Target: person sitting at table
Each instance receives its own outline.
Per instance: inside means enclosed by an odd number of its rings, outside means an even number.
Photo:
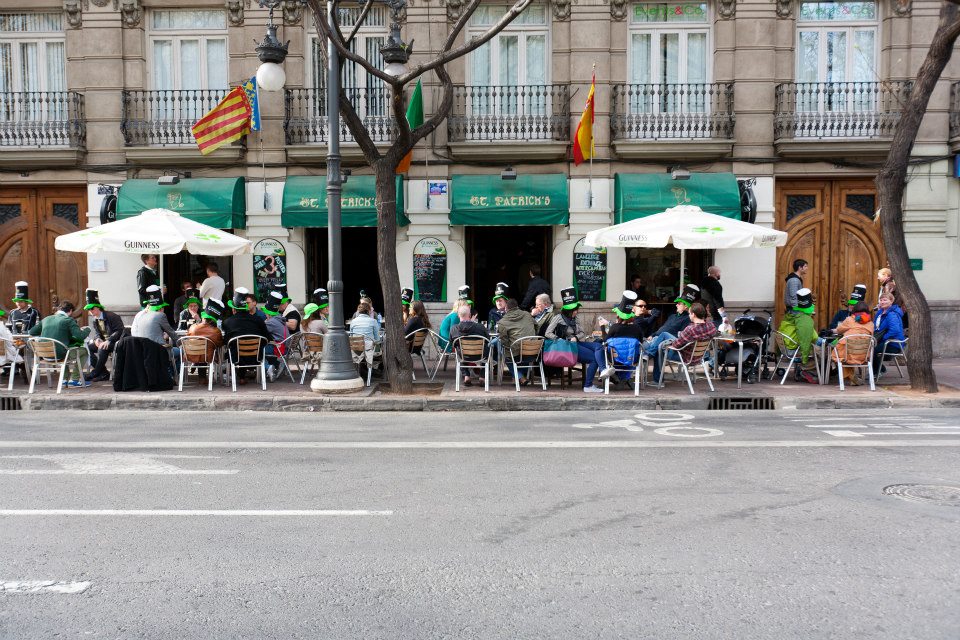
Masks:
[[[837,325],[835,332],[839,337],[860,335],[865,336],[873,336],[874,328],[870,308],[862,298],[854,305],[851,314]],[[845,343],[837,343],[833,356],[833,362],[843,360],[852,364],[864,364],[867,359],[867,354],[848,356]],[[856,373],[857,369],[849,368],[844,368],[843,373],[845,384],[857,386],[862,383]],[[862,293],[866,294],[866,286]]]
[[[369,310],[366,312],[368,316],[381,323],[382,318],[375,309],[372,298],[363,289],[360,292],[360,303],[364,303]],[[354,313],[354,318],[359,315],[359,311]]]
[[[634,290],[624,290],[619,304],[612,309],[617,318],[612,324],[601,317],[598,321],[600,325],[604,341],[615,338],[625,338],[634,339],[639,341],[643,339],[642,327],[635,323],[635,312],[638,296]],[[618,385],[619,381],[614,366],[606,367],[606,353],[602,350],[597,352],[597,362],[601,370],[599,375],[601,379],[611,378],[613,383]]]
[[[516,343],[519,338],[537,335],[534,320],[530,313],[520,309],[516,299],[511,298],[506,300],[504,304],[505,310],[504,316],[499,320],[497,328],[497,347],[502,354],[506,348],[511,350],[514,359],[518,363],[527,363],[531,358],[521,358],[520,344]],[[520,377],[518,382],[522,385],[530,384],[530,380],[525,377]],[[519,374],[515,367],[511,367],[511,372],[516,378]]]
[[[89,386],[89,381],[85,381],[81,374],[86,366],[87,350],[82,346],[90,331],[89,327],[80,328],[76,321],[71,315],[75,310],[75,305],[69,301],[62,301],[56,313],[43,319],[29,331],[29,335],[55,339],[60,343],[55,346],[57,359],[67,358],[67,367],[64,385],[75,387],[82,387]],[[79,369],[76,363],[79,358]]]
[[[488,313],[488,317],[487,321],[488,327],[491,331],[495,330],[497,325],[507,312],[506,302],[509,297],[509,285],[499,281],[496,285],[494,296],[492,299],[494,306]]]
[[[202,323],[203,319],[201,315],[199,291],[192,288],[188,288],[185,293],[185,299],[183,302],[183,310],[179,313],[177,331],[187,331],[192,325]]]
[[[282,295],[282,301],[279,308],[279,311],[287,328],[291,334],[301,331],[302,315],[295,305],[293,305],[288,293],[286,284],[279,284],[274,288]]]
[[[23,361],[19,355],[19,351],[13,341],[12,334],[5,324],[6,319],[6,313],[0,307],[0,344],[2,344],[2,348],[0,348],[0,368],[4,368],[12,362],[19,363]]]
[[[531,311],[535,324],[537,335],[543,336],[552,319],[556,315],[550,294],[542,293],[535,298],[535,305]]]
[[[355,315],[350,324],[349,334],[364,336],[364,351],[360,353],[354,352],[353,357],[355,364],[365,363],[368,368],[373,367],[374,358],[380,339],[380,325],[376,318],[370,316],[372,307],[365,301],[361,301],[358,305]],[[361,371],[361,377],[366,376],[365,372]]]
[[[585,334],[577,319],[578,311],[581,306],[575,288],[570,287],[561,290],[561,312],[556,315],[547,328],[544,335],[549,340],[569,340],[575,342],[577,346],[577,361],[586,365],[583,383],[583,393],[600,393],[604,391],[593,384],[596,371],[598,367],[597,360],[597,352],[602,350],[602,343],[594,341]]]
[[[643,343],[642,348],[649,357],[659,357],[659,346],[665,341],[677,339],[680,333],[691,323],[690,309],[699,297],[700,289],[695,285],[687,283],[679,296],[675,299],[676,307],[676,313],[670,316],[660,328],[652,333]]]
[[[272,343],[266,347],[267,371],[267,377],[270,382],[275,381],[279,373],[279,355],[285,354],[286,344],[282,348],[280,345],[290,334],[289,328],[281,315],[280,307],[284,296],[278,291],[274,290],[268,294],[263,310],[267,317],[265,324],[272,337]]]
[[[652,334],[656,329],[656,324],[660,316],[660,310],[655,308],[651,308],[644,299],[638,298],[634,305],[633,311],[634,315],[633,323],[639,327],[642,335],[641,339],[644,339]]]
[[[318,288],[313,291],[313,301],[305,306],[304,311],[304,317],[302,323],[302,330],[313,333],[326,334],[328,330],[329,324],[327,317],[329,313],[329,295],[326,289]]]
[[[118,314],[105,310],[99,299],[97,290],[87,289],[85,293],[86,297],[86,304],[83,308],[89,312],[89,326],[91,330],[87,343],[92,370],[86,374],[87,379],[94,382],[109,380],[109,374],[106,369],[106,364],[116,345],[122,337],[125,329],[123,321]]]
[[[238,359],[238,350],[237,343],[229,344],[232,339],[240,336],[249,335],[264,337],[265,343],[261,343],[261,349],[273,339],[262,317],[249,312],[249,305],[253,296],[245,287],[237,287],[234,291],[234,296],[227,304],[236,312],[223,321],[224,341],[229,345],[231,357],[236,364],[245,365],[255,365],[259,360],[259,356],[245,356]],[[237,373],[237,382],[241,385],[245,384],[249,369],[240,369]]]
[[[259,308],[259,304],[255,295],[245,288],[241,287],[235,288],[235,293],[241,290],[245,292],[245,299],[246,309],[248,314],[256,317],[265,322],[267,317],[263,310]]]
[[[876,345],[873,360],[873,372],[875,377],[880,373],[886,371],[882,361],[882,356],[885,344],[888,355],[901,352],[901,342],[887,345],[887,341],[905,341],[904,324],[904,311],[896,302],[895,293],[885,292],[880,294],[878,306],[875,318],[875,331]]]
[[[431,325],[429,317],[425,309],[423,302],[419,300],[415,300],[410,303],[406,322],[404,328],[404,335],[407,336],[416,331],[423,329],[431,329]]]
[[[809,288],[801,288],[796,292],[797,304],[790,313],[785,313],[778,330],[800,346],[800,359],[797,372],[798,380],[810,383],[817,383],[818,379],[813,373],[816,368],[816,361],[811,356],[818,336],[814,324],[815,305],[813,295]]]
[[[33,302],[29,297],[29,286],[27,282],[23,281],[19,281],[15,283],[15,294],[12,300],[17,307],[9,313],[9,317],[12,333],[17,334],[27,334],[35,326],[40,322],[40,314],[36,308],[32,307]]]
[[[466,336],[481,336],[489,339],[489,333],[486,327],[476,321],[472,314],[472,310],[469,304],[464,303],[457,308],[458,322],[451,327],[449,337],[451,344],[458,338]],[[469,368],[464,372],[463,384],[470,387],[472,383],[469,373]],[[479,359],[479,356],[466,358],[469,359]],[[486,349],[483,355],[487,355]]]
[[[672,345],[681,351],[666,351],[666,360],[679,361],[681,357],[686,357],[694,348],[695,342],[709,339],[716,335],[716,328],[705,306],[699,302],[694,302],[689,309],[690,323],[679,333]],[[654,358],[653,377],[655,386],[660,384],[660,373],[663,366],[663,353],[658,353]]]
[[[134,318],[131,328],[131,335],[135,337],[146,338],[163,346],[176,344],[176,332],[170,324],[163,310],[168,304],[163,301],[160,287],[156,285],[151,285],[146,288],[144,301],[146,305]],[[170,375],[179,370],[180,350],[172,346],[172,353],[174,360],[174,368]]]
[[[402,320],[405,326],[412,314],[410,306],[413,301],[414,295],[414,290],[410,288],[403,288],[400,295],[402,310]]]
[[[867,290],[866,284],[856,284],[852,293],[848,296],[844,296],[841,301],[845,306],[837,311],[828,326],[830,332],[835,333],[838,326],[854,312],[854,308],[858,302],[865,301]]]
[[[450,343],[450,337],[452,329],[460,320],[459,311],[462,306],[466,306],[471,310],[467,317],[473,317],[472,306],[473,302],[470,298],[470,289],[469,285],[462,285],[458,290],[458,298],[454,301],[451,313],[445,316],[440,326],[439,332],[440,338],[438,346],[441,352],[447,349]]]
[[[201,314],[202,321],[191,325],[187,330],[187,335],[191,337],[202,337],[210,340],[206,343],[206,352],[202,361],[208,363],[212,362],[216,351],[223,346],[223,335],[217,324],[223,319],[224,307],[222,301],[216,298],[210,298]],[[195,357],[185,354],[186,359],[190,362],[201,362],[199,354]],[[206,382],[207,369],[200,369],[200,383]]]

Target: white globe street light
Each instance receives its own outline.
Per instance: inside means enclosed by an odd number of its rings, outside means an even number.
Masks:
[[[256,77],[257,85],[260,90],[271,92],[276,91],[281,91],[284,87],[286,78],[284,70],[282,66],[276,63],[270,62],[264,62],[259,67],[256,73]]]
[[[267,32],[263,41],[255,48],[261,64],[256,73],[256,80],[259,89],[270,92],[283,90],[285,82],[285,73],[281,65],[287,56],[289,41],[284,44],[277,39],[277,26],[273,21],[273,11],[280,4],[280,0],[259,0],[260,7],[269,7],[269,17],[267,25]]]

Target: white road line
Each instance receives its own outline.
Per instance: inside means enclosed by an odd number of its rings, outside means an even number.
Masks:
[[[12,460],[37,462],[47,467],[20,469],[0,469],[0,475],[234,475],[239,470],[209,469],[185,469],[164,461],[170,459],[200,459],[204,460],[219,459],[218,456],[171,455],[119,452],[100,453],[92,452],[83,453],[58,453],[42,455],[16,455],[0,456],[0,460]]]
[[[0,449],[181,449],[192,450],[201,449],[326,450],[375,449],[388,450],[421,449],[592,449],[667,448],[755,448],[877,446],[904,446],[902,440],[873,441],[867,445],[833,440],[699,441],[635,441],[358,441],[308,442],[264,442],[260,441],[240,442],[227,441],[221,442],[202,441],[190,442],[97,442],[81,441],[59,442],[37,441],[12,441],[0,442]],[[960,446],[960,439],[942,439],[911,442],[909,446]]]
[[[886,432],[880,431],[872,432],[868,431],[862,432],[858,432],[850,430],[825,430],[824,433],[837,437],[853,437],[876,436],[892,435],[897,436],[932,435],[960,435],[960,430],[956,430],[947,432],[941,431],[898,431]]]
[[[240,516],[253,517],[266,516],[270,517],[279,516],[311,517],[320,516],[386,516],[393,515],[393,510],[207,510],[201,509],[179,510],[153,509],[95,509],[91,510],[75,509],[4,509],[0,511],[0,516]]]
[[[238,470],[182,470],[174,472],[148,474],[143,472],[99,471],[92,471],[80,472],[62,469],[43,470],[39,469],[28,469],[6,470],[0,469],[0,475],[233,475],[238,473]]]
[[[83,593],[91,586],[91,582],[84,581],[80,582],[73,582],[46,580],[28,580],[26,581],[0,581],[0,593],[9,594],[39,594],[48,593],[67,594],[71,595]]]

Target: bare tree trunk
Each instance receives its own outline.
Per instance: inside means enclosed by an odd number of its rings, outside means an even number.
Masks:
[[[377,260],[384,300],[384,319],[385,339],[383,353],[385,372],[393,393],[408,394],[413,393],[413,364],[403,333],[402,307],[400,299],[400,285],[396,254],[397,225],[396,220],[396,164],[390,154],[375,164],[378,226],[377,231]]]
[[[927,55],[918,72],[910,95],[895,129],[888,156],[876,179],[880,206],[880,219],[885,247],[898,289],[903,297],[910,322],[910,346],[908,352],[908,368],[912,389],[934,393],[939,391],[933,364],[931,320],[929,306],[910,266],[903,226],[903,202],[909,158],[931,95],[952,53],[953,46],[960,32],[960,10],[954,3],[944,1],[941,9],[939,24],[933,38]]]

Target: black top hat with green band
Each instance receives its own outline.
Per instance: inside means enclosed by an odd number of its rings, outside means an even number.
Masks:
[[[85,292],[86,303],[84,307],[85,310],[89,310],[93,308],[98,308],[102,309],[104,308],[99,299],[98,292],[97,290],[87,288]]]
[[[29,284],[25,281],[19,281],[15,283],[15,295],[12,299],[13,302],[24,302],[28,304],[33,304],[33,301],[29,297]]]
[[[330,302],[329,298],[329,294],[327,290],[323,288],[318,288],[313,291],[313,300],[319,309],[322,309],[328,307]]]
[[[250,294],[249,290],[243,287],[239,287],[235,289],[233,299],[227,302],[229,307],[235,310],[240,310],[244,311],[248,310],[247,298]]]
[[[464,301],[473,306],[473,302],[471,294],[471,289],[469,285],[463,285],[458,288],[458,300]]]
[[[495,304],[498,299],[506,299],[510,297],[510,289],[509,285],[503,282],[498,282],[496,285],[494,296],[491,301]]]
[[[635,291],[629,290],[623,291],[621,301],[612,310],[621,320],[629,320],[634,318],[633,307],[638,297]]]
[[[279,315],[279,306],[282,304],[283,298],[282,294],[278,291],[274,290],[269,293],[263,308],[265,314],[269,316],[274,316]]]
[[[850,297],[848,301],[848,305],[854,306],[859,302],[864,301],[866,297],[867,289],[866,285],[862,284],[856,284],[853,291],[850,295]]]
[[[290,302],[291,300],[288,293],[287,286],[284,282],[283,284],[276,284],[273,289],[281,294],[281,304],[285,304]]]
[[[199,290],[192,288],[188,288],[184,294],[186,298],[184,303],[184,307],[185,307],[192,303],[202,304],[200,299]]]
[[[222,319],[224,311],[224,306],[221,300],[213,298],[209,298],[205,308],[201,313],[201,317],[212,321],[215,323]]]
[[[158,311],[169,304],[163,301],[161,288],[157,285],[150,285],[146,290],[146,297],[145,304],[150,307],[151,310]]]
[[[409,305],[413,300],[414,293],[413,289],[409,288],[403,288],[401,291],[401,305]]]
[[[794,310],[810,315],[814,314],[815,308],[812,292],[809,288],[803,288],[797,291],[797,305]]]
[[[700,297],[700,289],[698,286],[691,284],[686,284],[681,293],[675,300],[676,303],[681,303],[689,307]]]
[[[560,290],[562,309],[567,310],[572,310],[577,309],[582,306],[580,302],[575,288],[571,287]]]

